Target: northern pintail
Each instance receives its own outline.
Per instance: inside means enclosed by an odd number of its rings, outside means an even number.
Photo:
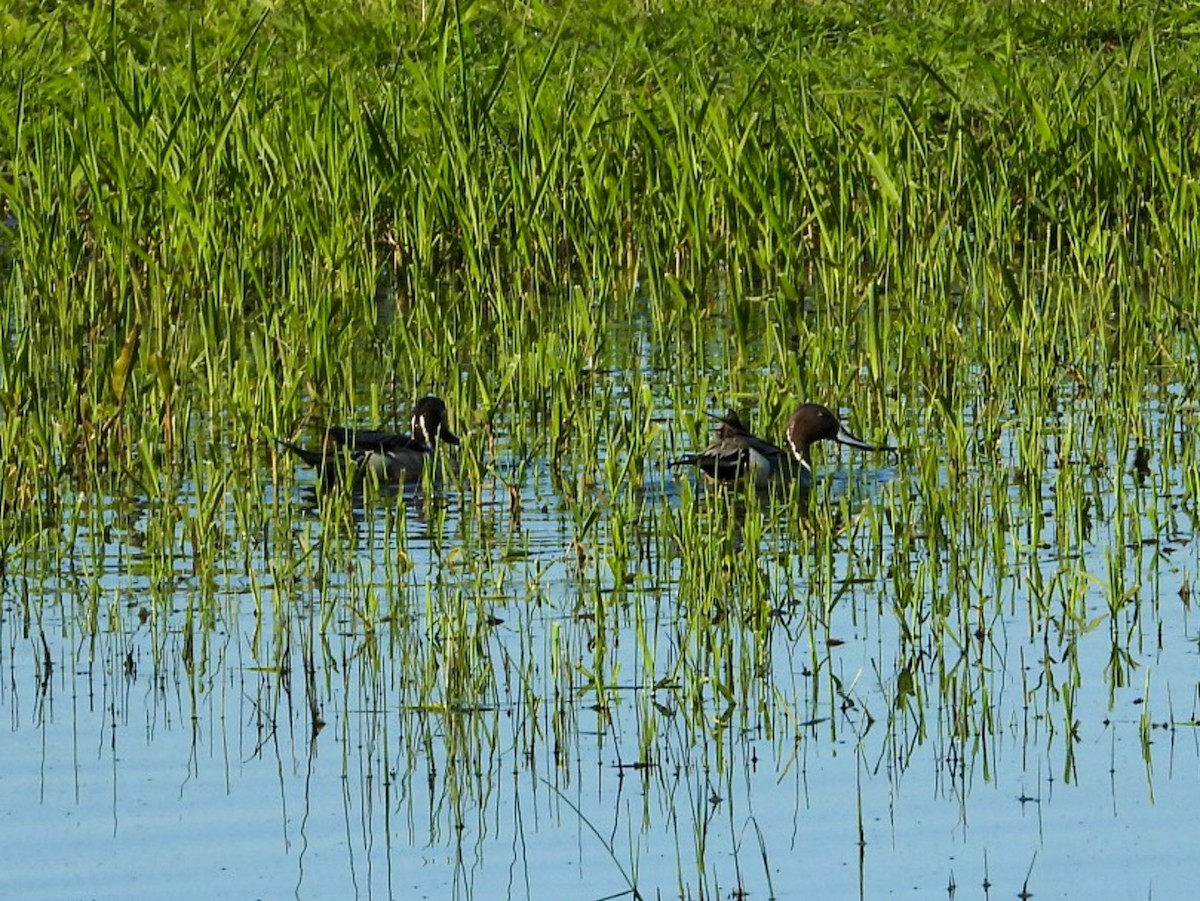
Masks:
[[[347,475],[347,462],[354,475],[370,473],[381,482],[393,482],[419,478],[425,465],[433,457],[438,441],[457,446],[461,440],[449,428],[445,403],[439,398],[427,395],[415,403],[410,422],[412,436],[367,429],[355,429],[333,426],[327,427],[325,446],[319,450],[306,449],[285,441],[279,442],[306,463],[318,468],[324,480],[334,480]]]
[[[743,478],[751,479],[758,488],[765,488],[773,482],[798,476],[804,484],[810,484],[812,476],[810,446],[817,441],[830,440],[866,451],[892,451],[893,447],[871,445],[860,439],[843,426],[831,409],[819,404],[809,403],[801,406],[790,417],[785,431],[787,450],[752,435],[736,414],[731,412],[722,417],[713,417],[721,423],[711,444],[699,453],[685,455],[670,465],[674,466],[693,465],[716,481],[728,482]]]

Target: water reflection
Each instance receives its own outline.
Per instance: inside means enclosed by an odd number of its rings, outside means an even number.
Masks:
[[[1067,893],[1171,894],[1197,794],[1194,741],[1196,639],[1188,601],[1197,559],[1181,469],[1149,460],[1085,495],[1063,488],[1065,461],[1035,480],[978,472],[987,509],[949,509],[922,495],[903,465],[842,467],[829,461],[813,493],[712,491],[651,462],[626,496],[582,490],[582,477],[515,454],[474,483],[459,474],[433,485],[330,495],[300,478],[265,486],[262,521],[248,530],[228,492],[186,482],[168,499],[126,494],[70,499],[62,541],[8,552],[0,611],[0,704],[7,712],[4,831],[13,853],[0,881],[5,897],[121,895],[355,897],[735,896],[800,897],[811,884],[836,897],[869,897],[907,885],[940,891],[950,885]],[[73,866],[58,867],[66,840]]]

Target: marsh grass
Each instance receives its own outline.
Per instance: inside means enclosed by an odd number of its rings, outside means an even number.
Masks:
[[[580,742],[620,749],[650,785],[694,746],[726,781],[738,736],[765,735],[783,772],[802,768],[809,744],[851,734],[863,749],[881,721],[890,779],[898,779],[921,743],[994,777],[997,733],[1012,726],[994,674],[1019,671],[1030,740],[1055,742],[1061,773],[1073,780],[1080,686],[1103,679],[1111,706],[1154,641],[1154,611],[1197,522],[1197,315],[1197,15],[1184,5],[1098,4],[1058,11],[1036,2],[910,8],[883,3],[648,7],[612,0],[582,8],[536,3],[333,4],[327,11],[237,3],[193,13],[141,3],[9,5],[0,28],[0,548],[8,593],[18,577],[41,593],[18,609],[39,627],[57,606],[71,639],[130,634],[129,584],[138,588],[156,671],[182,660],[190,687],[229,661],[219,635],[246,628],[246,664],[259,674],[265,736],[297,705],[315,737],[332,710],[337,671],[356,698],[390,697],[402,722],[361,714],[374,738],[360,758],[412,793],[413,771],[441,760],[426,842],[485,810],[503,717],[516,716],[519,750],[569,783]],[[860,434],[898,439],[896,458],[866,461],[822,452],[813,493],[714,492],[668,471],[668,461],[707,440],[708,413],[737,407],[777,441],[790,410],[806,399],[835,405]],[[441,394],[463,439],[438,485],[316,493],[272,444],[337,421],[403,429],[413,397]],[[679,891],[714,894],[706,792],[686,781],[695,826]],[[627,859],[619,837],[604,840],[625,887],[638,890],[636,838]],[[1104,672],[1083,672],[1080,645],[1107,640]],[[867,642],[872,666],[857,669],[841,648]],[[137,659],[114,639],[111,660]]]

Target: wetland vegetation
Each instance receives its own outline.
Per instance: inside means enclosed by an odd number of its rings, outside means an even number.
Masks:
[[[17,862],[0,875],[0,893],[17,897],[346,896],[785,898],[890,894],[1181,897],[1196,875],[1187,835],[1199,795],[1200,640],[1189,607],[1198,567],[1200,288],[1200,12],[1185,2],[678,3],[290,2],[15,2],[0,12],[0,707],[8,713],[0,826]],[[734,409],[774,442],[800,401],[829,404],[867,442],[900,444],[894,459],[819,448],[813,489],[714,491],[667,464],[708,441],[709,413]],[[414,399],[443,396],[461,447],[439,449],[441,472],[403,489],[325,490],[275,442],[312,443],[330,423],[403,430]]]

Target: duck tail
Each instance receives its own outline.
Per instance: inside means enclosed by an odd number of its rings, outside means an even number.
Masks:
[[[297,456],[308,465],[323,468],[330,459],[332,455],[324,450],[310,450],[283,440],[277,438],[276,441],[279,445]]]
[[[669,467],[692,466],[699,465],[701,461],[699,456],[695,454],[686,454],[682,457],[667,464]]]

